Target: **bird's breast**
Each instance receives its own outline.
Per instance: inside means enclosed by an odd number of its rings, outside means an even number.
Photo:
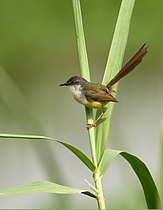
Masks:
[[[86,98],[82,92],[82,88],[81,85],[72,85],[74,86],[69,86],[70,91],[72,92],[75,100],[80,103],[84,105],[86,105],[88,102]]]

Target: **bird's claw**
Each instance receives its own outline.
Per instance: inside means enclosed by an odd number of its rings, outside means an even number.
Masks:
[[[96,126],[96,122],[91,123],[93,124],[87,124],[86,129],[89,130],[91,128]]]

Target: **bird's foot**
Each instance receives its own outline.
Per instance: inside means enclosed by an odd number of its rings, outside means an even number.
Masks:
[[[96,122],[91,123],[93,124],[87,124],[86,129],[89,130],[91,128],[96,126]]]

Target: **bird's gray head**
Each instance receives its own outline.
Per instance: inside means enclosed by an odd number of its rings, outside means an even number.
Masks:
[[[70,78],[64,83],[59,85],[60,86],[70,86],[79,85],[83,85],[89,82],[83,78],[79,76],[74,76]]]
[[[83,87],[89,82],[83,78],[79,76],[73,76],[64,83],[59,85],[62,86],[68,86],[70,91],[73,93],[75,100],[79,102],[80,103],[85,105],[87,102],[87,101],[84,94],[83,93]]]

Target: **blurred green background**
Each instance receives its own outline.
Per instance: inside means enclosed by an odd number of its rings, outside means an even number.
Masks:
[[[70,0],[0,0],[0,132],[8,133],[33,134],[47,135],[74,145],[90,155],[88,138],[85,126],[85,118],[84,107],[76,103],[67,89],[58,87],[59,84],[65,82],[71,75],[80,75],[76,44],[72,5]],[[160,130],[160,125],[163,114],[163,43],[162,39],[163,35],[163,0],[136,0],[125,58],[125,62],[145,41],[149,47],[149,51],[139,68],[121,82],[117,97],[119,103],[115,106],[108,146],[114,149],[125,150],[136,155],[147,164],[160,190],[161,165],[160,160],[161,153]],[[13,140],[0,140],[0,188],[11,187],[36,180],[47,180],[79,188],[87,188],[84,178],[92,182],[91,173],[68,151],[61,146],[54,143]],[[101,82],[113,33],[121,1],[117,0],[93,0],[85,1],[81,1],[92,81]],[[103,179],[105,196],[109,208],[146,208],[145,201],[141,187],[135,175],[125,161],[117,158]],[[75,196],[60,196],[41,193],[1,198],[0,208],[81,208],[96,208],[96,202],[88,197],[79,195]]]

